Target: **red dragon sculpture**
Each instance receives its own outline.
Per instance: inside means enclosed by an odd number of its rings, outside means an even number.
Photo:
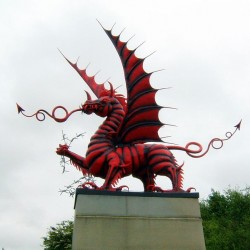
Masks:
[[[172,145],[168,146],[163,144],[155,144],[155,142],[163,143],[157,132],[164,124],[160,121],[158,116],[159,112],[163,107],[159,106],[155,100],[155,95],[158,90],[151,87],[150,82],[150,77],[152,73],[148,73],[144,70],[143,65],[145,58],[138,58],[135,54],[136,49],[132,50],[128,49],[127,42],[121,41],[120,35],[116,36],[112,34],[112,30],[107,30],[103,28],[106,33],[114,45],[120,57],[124,71],[127,91],[127,98],[117,93],[110,82],[110,89],[105,88],[104,83],[97,84],[94,76],[89,76],[85,69],[79,69],[77,63],[73,63],[66,59],[69,63],[79,74],[88,85],[98,99],[92,100],[90,95],[87,91],[87,101],[79,108],[69,113],[63,106],[58,106],[54,108],[51,114],[44,110],[38,110],[35,114],[28,116],[23,113],[24,110],[18,105],[18,112],[28,117],[36,116],[39,121],[43,121],[46,114],[58,122],[65,122],[73,112],[81,111],[88,115],[93,113],[106,119],[91,138],[85,158],[70,151],[68,145],[60,145],[57,149],[57,154],[68,157],[73,165],[77,167],[84,175],[90,174],[96,177],[100,177],[104,179],[104,183],[101,187],[97,187],[94,183],[85,183],[82,187],[91,186],[95,189],[104,190],[121,190],[124,186],[120,187],[116,187],[118,181],[122,178],[130,175],[141,180],[144,186],[144,191],[178,192],[183,191],[182,186],[183,174],[182,165],[178,165],[177,161],[171,152],[173,150],[182,150],[192,157],[203,157],[208,151],[210,146],[217,148],[222,148],[224,140],[228,140],[240,127],[240,123],[235,126],[236,130],[232,133],[227,131],[225,139],[213,138],[204,153],[202,153],[202,146],[196,142],[190,142],[184,147]],[[155,185],[155,178],[159,175],[166,176],[172,181],[172,189],[168,190],[163,190]],[[65,118],[58,118],[54,115],[57,109],[63,109],[65,112]],[[220,142],[220,147],[215,147],[214,142]],[[196,150],[189,148],[196,145]]]

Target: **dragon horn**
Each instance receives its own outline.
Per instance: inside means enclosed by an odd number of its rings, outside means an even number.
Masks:
[[[89,92],[85,91],[87,95],[87,100],[89,101],[93,100],[92,99],[90,95]]]
[[[108,81],[108,82],[110,86],[110,97],[113,97],[114,95],[114,89],[112,83]]]

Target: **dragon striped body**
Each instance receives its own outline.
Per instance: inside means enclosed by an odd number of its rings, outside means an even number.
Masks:
[[[182,187],[182,169],[176,162],[174,157],[165,145],[136,143],[136,144],[118,146],[114,144],[113,138],[119,129],[120,125],[124,119],[125,113],[122,106],[116,98],[105,96],[105,104],[102,98],[95,101],[88,101],[83,105],[86,113],[90,114],[90,112],[102,112],[106,113],[105,107],[109,113],[106,119],[91,138],[86,155],[86,159],[68,150],[68,147],[61,144],[57,151],[58,154],[64,155],[70,158],[72,163],[80,169],[85,174],[90,174],[94,176],[104,178],[105,181],[101,189],[113,190],[119,179],[131,175],[141,180],[143,183],[145,191],[152,191],[160,189],[155,186],[155,177],[158,175],[168,176],[172,182],[173,188],[171,191],[180,191]],[[105,108],[100,111],[98,107],[101,102],[104,107]]]

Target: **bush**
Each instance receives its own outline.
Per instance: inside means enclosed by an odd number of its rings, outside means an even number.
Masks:
[[[73,226],[73,222],[71,221],[64,221],[56,225],[56,227],[50,227],[46,237],[43,237],[43,245],[45,250],[71,250],[72,248],[72,244]]]
[[[212,192],[207,199],[201,202],[201,213],[203,221],[203,226],[206,246],[208,250],[224,250],[228,249],[243,250],[250,249],[250,195],[249,188],[242,191],[229,189],[222,194],[219,192],[212,190]]]

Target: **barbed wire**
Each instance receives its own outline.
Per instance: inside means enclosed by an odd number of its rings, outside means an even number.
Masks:
[[[62,141],[70,147],[71,145],[75,140],[80,138],[84,136],[85,132],[84,133],[76,134],[77,135],[72,138],[70,140],[66,134],[65,134],[63,130],[62,131]],[[69,165],[70,165],[70,159],[67,159],[65,156],[61,155],[60,164],[60,165],[63,169],[63,173],[68,172],[66,169],[66,166]]]
[[[59,189],[60,194],[67,193],[65,194],[69,194],[70,197],[73,197],[75,195],[75,191],[77,187],[80,187],[83,182],[95,182],[95,180],[93,176],[91,175],[85,175],[74,181],[72,183],[66,186],[64,186],[64,189]],[[73,138],[69,138],[62,130],[62,141],[70,147],[73,142],[78,139],[83,137],[85,133],[76,134]],[[70,165],[70,159],[67,159],[65,156],[61,155],[60,164],[63,170],[62,173],[69,172],[67,169],[67,166]]]
[[[78,179],[79,180],[75,180],[69,185],[64,187],[66,188],[62,189],[59,190],[60,194],[67,193],[65,194],[69,194],[70,197],[73,197],[75,195],[75,191],[77,187],[81,186],[81,185],[84,179],[84,182],[95,182],[94,177],[89,175],[89,176],[87,175],[85,176],[83,176]]]

